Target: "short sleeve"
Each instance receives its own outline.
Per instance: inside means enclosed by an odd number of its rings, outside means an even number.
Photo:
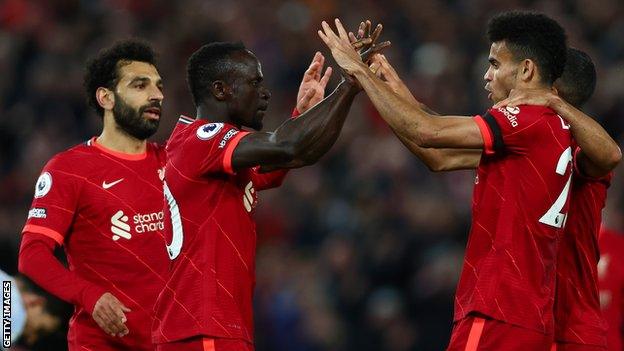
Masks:
[[[259,166],[252,168],[251,176],[254,186],[256,190],[260,191],[273,188],[278,187],[282,184],[288,172],[288,169],[282,169],[265,173],[259,173]]]
[[[189,126],[192,130],[188,134],[184,142],[183,153],[179,156],[188,168],[192,169],[195,174],[203,175],[219,173],[235,174],[232,165],[232,155],[241,138],[250,133],[242,131],[231,125],[222,123],[202,123]]]
[[[484,153],[487,155],[494,155],[502,153],[503,151],[513,153],[522,153],[526,151],[529,145],[535,143],[536,133],[539,129],[540,123],[544,121],[541,112],[534,110],[529,107],[524,107],[522,111],[519,107],[504,107],[496,109],[491,109],[482,115],[475,116],[474,119],[478,126],[482,135],[484,142]]]
[[[57,159],[52,159],[44,168],[37,181],[35,187],[33,201],[28,213],[27,220],[22,232],[38,233],[50,237],[62,246],[66,234],[72,224],[78,203],[78,199],[83,180],[81,178],[60,166],[61,162]]]

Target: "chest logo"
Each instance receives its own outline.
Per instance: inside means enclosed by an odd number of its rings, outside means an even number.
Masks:
[[[120,210],[114,214],[111,218],[111,230],[113,234],[112,240],[116,241],[121,237],[127,239],[131,239],[132,236],[130,232],[131,228],[127,223],[129,218],[125,215],[123,211]]]
[[[115,181],[108,183],[105,181],[102,182],[102,188],[104,189],[108,189],[119,183],[125,179],[123,178],[122,178]]]

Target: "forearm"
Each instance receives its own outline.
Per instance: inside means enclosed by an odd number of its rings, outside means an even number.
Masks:
[[[481,158],[482,150],[476,149],[453,149],[425,148],[420,146],[408,139],[395,132],[400,141],[409,149],[411,153],[418,157],[427,167],[431,172],[438,172],[473,169],[477,168]]]
[[[69,270],[60,263],[53,253],[55,244],[53,240],[42,235],[34,233],[24,233],[20,249],[18,268],[20,272],[28,277],[44,289],[54,295],[67,302],[84,307],[91,314],[97,301],[106,291],[98,286],[85,280]]]
[[[351,83],[344,81],[326,99],[295,119],[289,120],[282,124],[274,133],[276,143],[292,143],[294,150],[294,159],[287,164],[291,167],[298,167],[316,162],[320,157],[328,151],[335,142],[341,130],[353,100],[358,91]]]
[[[397,133],[419,145],[423,145],[427,135],[432,127],[433,120],[431,115],[424,110],[418,101],[401,96],[395,93],[390,87],[377,77],[369,70],[364,68],[355,72],[355,75],[377,110],[389,126]]]
[[[589,171],[589,175],[596,176],[604,175],[614,169],[621,160],[621,152],[617,144],[598,122],[562,99],[558,97],[554,97],[549,105],[552,109],[564,119],[570,125],[571,131],[582,152],[585,156],[584,160],[589,163],[584,171]]]

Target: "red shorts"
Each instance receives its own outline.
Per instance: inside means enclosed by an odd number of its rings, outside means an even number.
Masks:
[[[450,342],[447,351],[483,351],[487,350],[508,351],[550,351],[553,343],[553,336],[485,317],[470,315],[454,323]]]
[[[187,339],[168,343],[158,344],[156,347],[156,351],[254,351],[254,347],[251,343],[238,339],[213,338],[203,337],[194,337]]]
[[[580,344],[572,343],[557,343],[552,345],[551,351],[607,351],[607,348],[603,346],[589,345]]]

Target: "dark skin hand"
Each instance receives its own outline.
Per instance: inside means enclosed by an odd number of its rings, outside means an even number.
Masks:
[[[273,132],[254,132],[241,139],[233,154],[232,165],[236,170],[260,165],[263,172],[284,168],[296,168],[312,164],[328,151],[337,139],[354,98],[361,90],[357,81],[343,72],[343,80],[331,94],[318,104],[295,119],[289,119]],[[378,38],[382,29],[380,24],[371,35],[369,20],[368,25],[361,26],[361,34],[354,42],[360,49],[363,58],[367,59],[389,46],[389,42],[377,44],[372,40]]]
[[[125,324],[127,318],[124,314],[132,311],[124,305],[114,296],[110,293],[107,292],[101,296],[95,304],[92,316],[98,325],[109,335],[114,336],[122,337],[128,334],[130,332]]]

